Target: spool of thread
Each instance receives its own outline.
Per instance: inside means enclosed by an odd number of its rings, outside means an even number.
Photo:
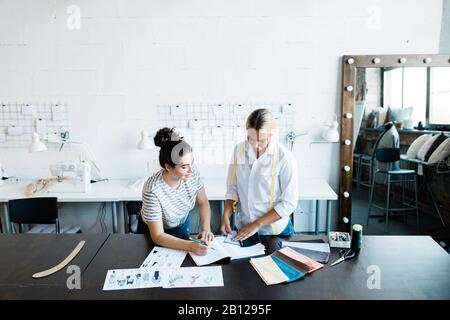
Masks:
[[[351,249],[352,249],[357,252],[358,251],[362,248],[362,235],[363,229],[362,225],[358,224],[354,224],[352,228],[351,245]]]

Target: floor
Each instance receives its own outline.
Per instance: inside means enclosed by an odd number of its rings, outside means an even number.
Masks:
[[[398,219],[390,218],[387,232],[385,228],[386,224],[385,221],[379,222],[380,218],[370,218],[368,227],[366,224],[368,209],[368,202],[369,196],[367,187],[361,186],[360,191],[355,185],[353,191],[352,214],[352,223],[362,224],[365,235],[430,235],[448,251],[450,243],[450,230],[449,226],[443,227],[439,219],[428,213],[419,211],[419,230],[417,230],[416,215],[415,211],[407,212],[407,217],[406,221],[400,217]],[[375,203],[384,205],[385,198],[380,194],[374,196]],[[370,215],[386,215],[382,210],[373,207]],[[395,201],[393,203],[394,206],[400,206],[399,202]]]

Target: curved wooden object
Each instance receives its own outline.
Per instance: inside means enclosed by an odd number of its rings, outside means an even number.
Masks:
[[[78,243],[78,244],[75,248],[64,260],[54,267],[44,271],[33,274],[32,277],[36,279],[45,277],[57,272],[63,268],[80,252],[86,242],[83,240]]]

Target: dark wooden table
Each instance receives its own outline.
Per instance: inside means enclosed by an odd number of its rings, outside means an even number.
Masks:
[[[82,276],[81,290],[72,290],[66,298],[71,299],[177,299],[181,300],[196,299],[223,299],[227,300],[250,299],[370,299],[450,299],[450,256],[429,236],[365,236],[363,240],[363,248],[357,258],[332,267],[330,263],[338,258],[338,249],[333,249],[330,261],[324,268],[306,276],[301,280],[293,283],[266,286],[248,261],[231,263],[222,265],[224,282],[224,287],[163,289],[159,288],[112,291],[101,291],[108,269],[136,268],[140,265],[154,246],[147,235],[126,235],[114,234],[109,237],[106,242]],[[380,270],[381,289],[369,289],[367,283],[373,269]],[[278,237],[263,237],[267,254],[274,250]],[[193,261],[188,257],[182,266],[194,266]],[[321,237],[296,237],[292,240],[319,238]]]
[[[78,265],[82,273],[84,272],[105,242],[109,235],[105,234],[88,235],[76,234],[66,234],[62,235],[50,234],[15,234],[8,235],[0,234],[0,299],[65,299],[70,291],[67,287],[67,279],[71,274],[67,274],[67,267],[48,277],[37,279],[31,278],[34,273],[46,270],[60,263],[76,246],[82,240],[86,241],[82,250],[68,265]]]

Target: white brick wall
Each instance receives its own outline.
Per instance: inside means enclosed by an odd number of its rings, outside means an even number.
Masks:
[[[288,101],[297,105],[299,128],[319,127],[340,109],[340,58],[343,54],[438,53],[442,8],[442,0],[408,0],[387,1],[331,0],[144,0],[1,0],[0,5],[0,100],[13,101],[31,100],[68,102],[73,137],[89,140],[104,171],[111,178],[140,177],[145,171],[146,156],[135,149],[142,128],[156,130],[156,107],[157,103],[240,102]],[[337,190],[338,145],[308,143],[318,134],[313,132],[310,137],[303,137],[296,141],[295,151],[299,159],[301,175],[327,178]],[[48,162],[56,157],[75,157],[70,152],[65,154],[27,155],[25,151],[0,149],[3,163],[10,174],[25,178],[34,178],[48,175]],[[82,19],[80,30],[68,30],[66,23],[68,5],[80,5]]]

